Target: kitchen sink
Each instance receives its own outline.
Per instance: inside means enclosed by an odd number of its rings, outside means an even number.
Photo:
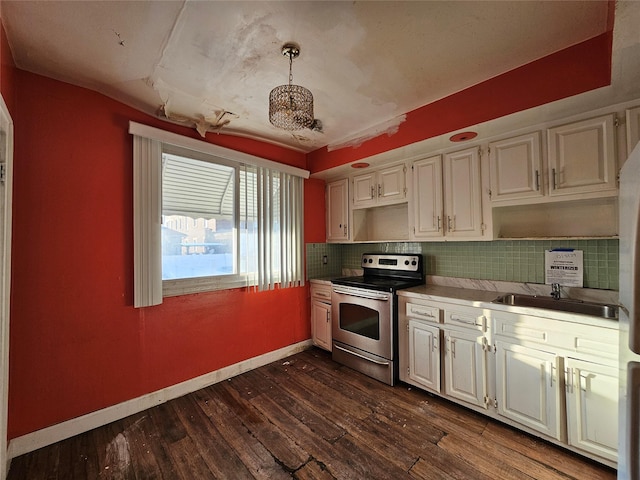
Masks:
[[[566,312],[596,316],[609,319],[616,319],[618,316],[618,307],[613,305],[596,303],[570,299],[556,299],[549,297],[519,294],[508,294],[497,297],[492,303],[515,306],[540,308]]]

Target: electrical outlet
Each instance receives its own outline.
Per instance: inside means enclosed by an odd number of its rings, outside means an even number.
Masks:
[[[327,255],[323,255],[322,260],[322,262],[325,266],[328,262],[328,257]]]

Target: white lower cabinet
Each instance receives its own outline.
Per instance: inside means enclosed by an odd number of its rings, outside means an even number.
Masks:
[[[409,358],[408,373],[408,378],[420,386],[436,392],[440,392],[440,329],[436,326],[427,325],[426,322],[410,319],[408,325]]]
[[[566,320],[550,318],[542,311],[539,316],[521,314],[487,308],[451,303],[401,294],[399,298],[399,346],[400,380],[443,396],[453,401],[558,444],[615,468],[617,460],[618,396],[618,379],[617,360],[618,338],[617,325],[612,321],[606,326],[597,326],[587,317],[581,320],[579,315],[568,316]]]
[[[321,284],[311,282],[311,326],[312,340],[315,345],[328,351],[332,351],[332,334],[331,311],[331,285]]]
[[[441,332],[439,326],[441,319],[441,312],[439,308],[431,303],[416,299],[410,299],[400,296],[398,309],[399,325],[399,374],[400,380],[415,386],[437,393],[441,393]]]
[[[618,369],[615,367],[568,358],[566,362],[566,377],[568,429],[568,443],[575,447],[613,461],[617,461],[618,429],[617,415],[618,403]]]
[[[496,386],[497,408],[498,414],[559,440],[563,440],[564,432],[562,427],[563,413],[561,391],[558,372],[562,372],[560,357],[553,353],[519,345],[504,342],[496,341],[496,354],[497,382]]]
[[[444,329],[445,351],[444,393],[449,396],[477,406],[486,408],[485,402],[486,390],[486,361],[484,349],[483,333],[469,329],[469,331]]]

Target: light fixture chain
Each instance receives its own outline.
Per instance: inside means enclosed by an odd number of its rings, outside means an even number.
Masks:
[[[289,55],[289,60],[290,64],[289,75],[289,85],[292,85],[293,80],[292,67],[292,62],[293,56],[290,52]]]

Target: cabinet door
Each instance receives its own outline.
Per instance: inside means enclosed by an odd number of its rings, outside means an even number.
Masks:
[[[626,119],[627,141],[627,157],[629,156],[637,144],[640,140],[640,107],[636,107],[631,109],[626,110]]]
[[[617,461],[618,432],[618,372],[617,368],[577,360],[569,358],[566,363],[567,373],[566,388],[567,392],[568,438],[569,444],[585,451],[613,461]]]
[[[444,155],[444,181],[445,203],[444,208],[446,216],[445,227],[445,236],[458,237],[482,237],[482,217],[480,159],[478,148],[471,148],[466,150]]]
[[[378,193],[378,187],[376,181],[376,176],[374,172],[353,176],[353,204],[354,208],[370,206],[374,204]]]
[[[607,191],[615,192],[617,188],[614,131],[614,115],[607,115],[553,128],[548,130],[549,153],[549,175],[550,195],[555,196],[568,194],[602,192]]]
[[[338,181],[327,184],[327,199],[326,203],[327,215],[327,241],[341,241],[348,240],[348,179],[343,179]]]
[[[312,327],[312,337],[313,343],[317,346],[330,351],[332,347],[331,324],[331,305],[314,299],[312,303],[311,317]]]
[[[561,398],[558,386],[560,366],[560,358],[555,354],[518,345],[497,341],[496,346],[496,388],[498,413],[521,424],[559,440],[563,440]]]
[[[533,198],[543,196],[544,190],[542,183],[542,164],[541,159],[540,132],[534,132],[529,134],[490,143],[489,148],[491,196],[491,201],[499,201],[526,198]]]
[[[409,332],[409,365],[408,378],[416,384],[436,392],[440,392],[440,359],[439,336],[439,328],[427,325],[421,322],[410,319],[408,324]]]
[[[382,204],[396,203],[402,201],[406,198],[406,165],[403,163],[384,168],[378,171],[378,183],[377,192],[378,204]]]
[[[413,204],[414,238],[440,237],[443,235],[443,217],[442,178],[442,160],[440,154],[414,163],[412,168],[413,184]]]
[[[486,392],[486,358],[482,343],[483,336],[475,332],[468,332],[444,329],[445,341],[445,394],[472,404],[486,408],[485,400]]]

